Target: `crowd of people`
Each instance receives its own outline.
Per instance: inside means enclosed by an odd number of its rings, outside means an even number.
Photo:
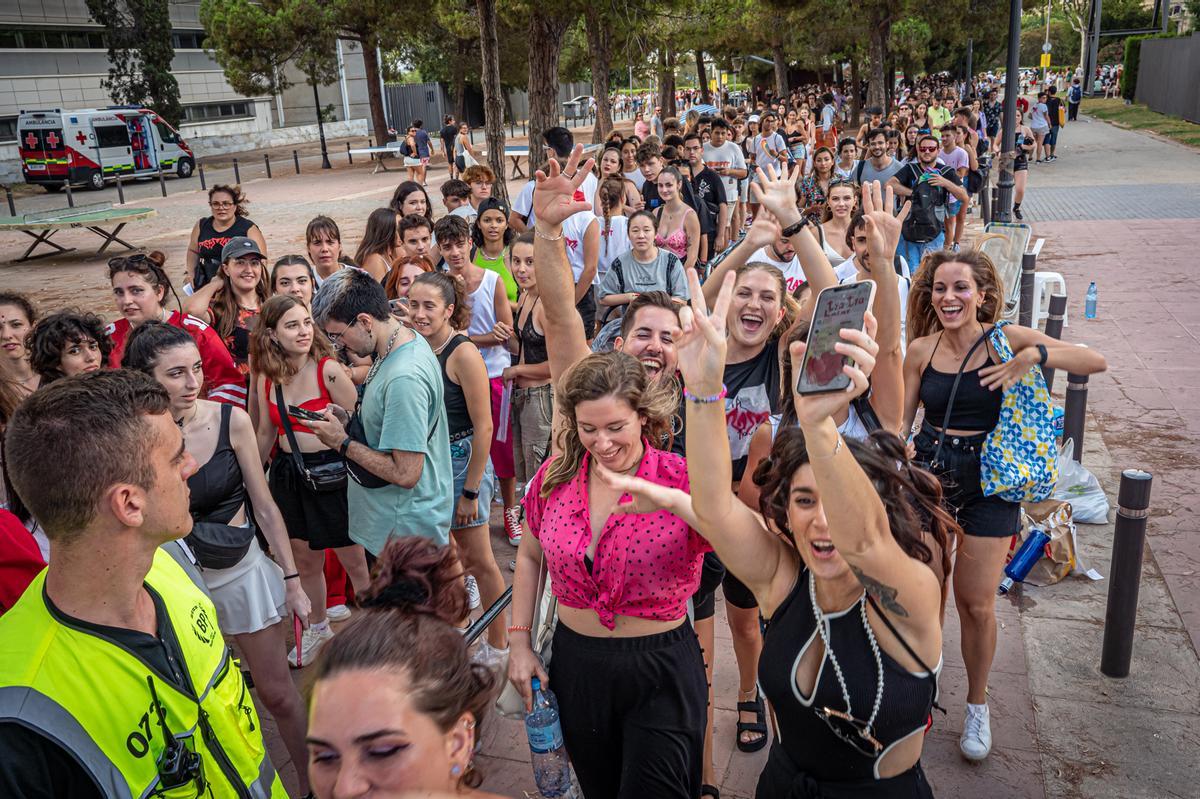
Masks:
[[[0,556],[0,786],[3,796],[284,796],[247,685],[272,717],[297,772],[299,795],[326,798],[411,790],[483,796],[474,757],[496,693],[507,679],[529,705],[533,677],[557,693],[566,748],[584,797],[719,797],[711,740],[715,594],[723,591],[739,681],[736,749],[770,749],[757,796],[930,797],[920,757],[937,702],[945,603],[954,594],[968,679],[961,753],[975,761],[991,752],[988,677],[996,647],[995,595],[1021,506],[980,488],[981,453],[1009,389],[1042,366],[1086,375],[1106,368],[1102,355],[1000,320],[1005,290],[992,263],[963,237],[980,158],[999,143],[985,93],[963,104],[937,85],[916,88],[851,131],[832,92],[642,123],[587,160],[565,127],[544,132],[550,161],[510,204],[492,195],[497,176],[484,164],[459,161],[441,187],[441,217],[423,185],[430,138],[413,125],[411,176],[367,219],[353,255],[330,215],[308,222],[305,251],[270,259],[271,236],[252,221],[241,187],[216,184],[178,267],[157,250],[108,260],[115,322],[76,309],[40,309],[24,295],[0,291],[0,429],[4,434]],[[848,391],[822,394],[794,392],[817,299],[824,289],[864,280],[877,285],[863,328],[840,331]],[[512,601],[472,646],[463,637],[472,609],[503,603],[505,567],[513,571]],[[543,582],[557,601],[550,663],[540,637]],[[468,134],[441,131],[448,152],[471,155]],[[315,676],[303,699],[287,670],[312,665]],[[492,541],[493,503],[504,540]]]

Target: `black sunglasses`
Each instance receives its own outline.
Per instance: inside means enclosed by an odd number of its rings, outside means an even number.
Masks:
[[[873,758],[877,757],[884,747],[870,732],[870,726],[865,722],[857,719],[844,712],[824,707],[814,710],[815,714],[824,721],[831,731],[840,739],[851,746],[865,756]]]

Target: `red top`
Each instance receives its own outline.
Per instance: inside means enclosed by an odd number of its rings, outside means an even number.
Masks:
[[[245,408],[247,403],[247,381],[235,364],[230,353],[214,329],[200,319],[173,310],[166,321],[170,325],[178,327],[189,333],[195,341],[201,356],[205,380],[206,397],[211,400],[222,402]],[[109,367],[119,368],[131,327],[127,319],[121,318],[110,324],[106,330],[114,346],[109,358]]]
[[[318,363],[317,375],[320,393],[318,397],[303,402],[298,407],[316,412],[323,412],[328,405],[334,402],[324,382],[323,375],[325,363],[334,359],[325,356]],[[285,435],[272,383],[269,379],[265,379],[265,400],[271,422],[274,424],[280,435]],[[289,413],[288,417],[294,433],[316,434],[294,416]],[[285,397],[284,403],[288,404]]]
[[[526,522],[532,535],[542,544],[555,598],[567,607],[595,610],[605,628],[614,630],[616,615],[672,622],[685,616],[688,600],[698,588],[703,557],[711,548],[707,541],[678,517],[666,511],[633,515],[609,515],[598,540],[591,574],[583,561],[591,539],[587,486],[589,456],[585,453],[579,473],[569,482],[556,487],[545,500],[539,496],[545,473],[554,459],[545,462],[530,483],[523,501]],[[685,458],[647,445],[636,475],[657,484],[690,492]]]
[[[42,558],[40,549],[32,534],[24,527],[16,516],[9,511],[0,509],[0,614],[12,607],[34,578],[45,568],[46,564]]]

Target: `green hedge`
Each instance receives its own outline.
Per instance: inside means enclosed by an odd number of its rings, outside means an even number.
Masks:
[[[1120,88],[1121,95],[1125,100],[1134,101],[1140,60],[1140,49],[1142,41],[1149,39],[1174,38],[1178,35],[1171,32],[1145,35],[1131,36],[1125,39],[1124,50],[1123,69]]]

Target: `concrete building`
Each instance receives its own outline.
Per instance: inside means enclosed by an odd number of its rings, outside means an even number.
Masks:
[[[0,181],[21,180],[15,140],[17,119],[21,110],[102,108],[114,102],[100,84],[107,77],[109,64],[103,29],[90,18],[85,0],[0,0]],[[205,34],[199,20],[199,0],[170,0],[174,50],[173,72],[179,83],[184,115],[181,131],[198,156],[316,139],[314,94],[298,72],[290,76],[297,84],[277,95],[247,97],[231,89],[215,59],[203,49]],[[367,135],[369,113],[365,69],[358,44],[342,40],[339,47],[340,79],[332,85],[319,87],[320,105],[326,110],[327,136]]]

